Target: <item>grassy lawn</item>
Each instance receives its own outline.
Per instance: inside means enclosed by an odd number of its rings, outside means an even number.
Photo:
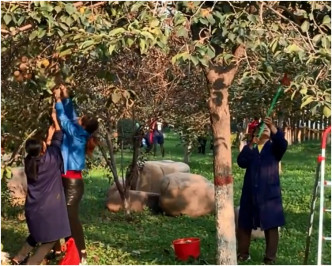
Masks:
[[[81,206],[81,219],[84,227],[87,244],[88,258],[89,264],[179,264],[215,264],[216,244],[215,233],[216,235],[215,220],[213,215],[197,218],[183,217],[169,217],[161,215],[153,215],[147,211],[127,217],[122,213],[111,213],[105,209],[106,192],[110,186],[106,169],[91,169],[85,177],[85,194]],[[316,142],[306,142],[308,143],[290,146],[283,159],[283,172],[281,178],[284,209],[286,217],[286,225],[281,232],[277,263],[284,265],[294,265],[303,264],[307,225],[309,216],[309,210],[314,182],[317,156],[320,152],[320,144]],[[1,229],[2,243],[5,251],[13,255],[20,247],[27,235],[27,227],[25,223],[14,218],[2,218]],[[201,255],[199,259],[182,262],[176,260],[171,245],[172,240],[188,236],[201,238]],[[191,157],[191,172],[201,174],[212,181],[212,153],[207,149],[208,153],[204,155],[199,154],[195,151]],[[181,161],[183,157],[180,142],[174,134],[168,133],[165,142],[166,150],[165,159]],[[234,195],[235,206],[239,204],[244,171],[237,166],[236,159],[238,152],[234,147],[233,155]],[[265,245],[264,240],[254,240],[251,246],[251,260],[245,264],[261,264],[263,258]],[[312,241],[309,263],[316,264],[317,250],[317,225],[315,225]],[[331,264],[331,244],[324,244],[324,251],[323,264]],[[331,234],[330,215],[325,220],[325,224],[327,235]],[[125,151],[123,158],[123,166],[128,163],[131,156],[130,151]],[[327,162],[326,176],[330,175],[331,171],[329,146]],[[160,150],[156,158],[150,155],[147,159],[154,160],[161,159]],[[117,153],[117,161],[120,170],[120,153]],[[326,203],[331,207],[331,200]],[[318,218],[318,212],[315,217],[316,222]],[[326,195],[330,195],[329,188]]]

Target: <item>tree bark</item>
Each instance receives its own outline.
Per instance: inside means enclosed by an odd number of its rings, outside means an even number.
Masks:
[[[231,142],[230,119],[230,115],[228,97],[229,95],[228,90],[238,70],[238,65],[224,66],[219,65],[215,66],[210,65],[207,71],[206,76],[210,93],[209,104],[210,117],[211,121],[214,140],[214,173],[216,212],[217,242],[217,264],[228,265],[232,265],[237,264],[236,249],[236,242],[234,216],[233,191],[233,179],[231,169]],[[235,51],[234,55],[238,58],[244,56],[245,48],[239,45]]]

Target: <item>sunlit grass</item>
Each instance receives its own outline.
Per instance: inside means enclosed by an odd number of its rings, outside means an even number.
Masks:
[[[122,213],[111,213],[105,209],[106,194],[110,185],[106,169],[97,168],[90,171],[85,177],[85,194],[81,204],[81,218],[86,236],[89,264],[215,264],[216,246],[216,233],[214,216],[210,215],[198,218],[192,218],[184,216],[175,218],[161,215],[153,215],[148,211],[128,217]],[[282,228],[278,253],[277,264],[290,265],[303,264],[307,225],[309,216],[309,209],[315,177],[316,161],[317,156],[320,152],[320,144],[316,142],[308,142],[301,144],[290,146],[283,159],[281,180],[283,201],[286,220],[286,226]],[[20,222],[13,218],[2,219],[2,242],[6,251],[13,255],[20,247],[27,235],[27,227],[25,222]],[[181,262],[176,260],[171,245],[173,239],[190,236],[201,238],[201,254],[200,259],[195,261]],[[213,157],[207,143],[207,155],[198,154],[195,149],[190,159],[191,172],[200,174],[211,180],[213,179],[212,162]],[[180,141],[176,135],[168,133],[165,141],[166,155],[164,159],[169,159],[179,161],[183,160],[183,150]],[[244,171],[236,165],[236,158],[238,151],[234,148],[232,153],[233,161],[234,191],[234,205],[239,205]],[[264,240],[254,240],[250,250],[252,259],[245,264],[262,264],[265,247]],[[315,224],[309,261],[310,264],[316,264],[317,250],[317,224]],[[324,245],[324,264],[331,264],[331,245]],[[125,150],[123,157],[123,171],[131,160],[131,151]],[[330,158],[330,152],[328,152],[326,176],[330,178],[331,171]],[[330,216],[325,219],[325,230],[328,235],[331,231]],[[121,153],[117,152],[116,159],[119,173],[121,173]],[[162,159],[159,149],[157,156],[147,155],[148,160]],[[326,195],[330,195],[329,189]],[[318,219],[317,213],[314,219]]]

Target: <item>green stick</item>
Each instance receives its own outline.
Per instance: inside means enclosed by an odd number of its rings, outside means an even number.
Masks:
[[[270,107],[267,113],[267,117],[269,117],[271,114],[274,108],[279,97],[283,91],[282,85],[281,84],[278,88],[278,89],[273,99]],[[265,126],[265,124],[262,124],[259,131],[258,138],[260,138],[264,130]],[[254,144],[254,147],[258,146],[256,145],[258,144]]]

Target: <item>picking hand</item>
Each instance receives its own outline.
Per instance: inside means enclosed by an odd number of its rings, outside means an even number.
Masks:
[[[56,101],[61,100],[61,92],[60,88],[57,88],[53,90],[53,94]]]
[[[267,118],[264,118],[263,122],[264,120],[264,122],[271,131],[274,135],[277,131],[277,128],[276,127],[273,123],[272,119],[269,117],[265,117]]]
[[[60,87],[62,95],[64,98],[68,98],[69,96],[69,92],[66,86],[65,85],[61,85]]]
[[[257,136],[254,136],[251,141],[249,145],[249,148],[252,149],[254,145],[256,145],[258,143],[259,139]]]

